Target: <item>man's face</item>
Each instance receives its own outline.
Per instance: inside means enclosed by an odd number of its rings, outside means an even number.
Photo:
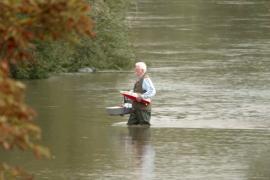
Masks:
[[[137,77],[140,77],[144,74],[143,69],[139,68],[141,67],[136,66],[135,69],[135,73]]]

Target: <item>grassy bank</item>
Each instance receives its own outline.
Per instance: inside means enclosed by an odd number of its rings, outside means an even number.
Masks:
[[[128,30],[125,19],[128,8],[130,4],[130,0],[87,0],[92,5],[91,16],[95,22],[95,28],[96,36],[94,39],[86,38],[79,38],[79,41],[73,44],[68,44],[64,42],[58,42],[54,43],[50,42],[37,42],[35,47],[37,47],[34,53],[34,63],[23,64],[14,66],[12,70],[12,73],[15,78],[22,78],[29,79],[44,78],[48,77],[50,73],[69,72],[74,72],[83,67],[93,67],[97,69],[129,69],[133,64],[135,58],[129,43]]]

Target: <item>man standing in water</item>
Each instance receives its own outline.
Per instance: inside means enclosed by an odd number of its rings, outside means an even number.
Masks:
[[[138,94],[137,100],[132,102],[132,111],[129,118],[127,125],[150,125],[151,111],[151,104],[145,104],[141,102],[142,98],[145,99],[152,98],[156,93],[155,87],[154,86],[149,76],[146,74],[147,68],[146,64],[143,62],[137,62],[135,65],[135,72],[137,79],[134,86],[133,91],[133,92]]]

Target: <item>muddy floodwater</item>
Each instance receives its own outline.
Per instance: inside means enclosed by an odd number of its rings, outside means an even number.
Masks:
[[[170,179],[195,180],[270,180],[270,174],[270,1],[264,0],[134,0],[127,16],[127,21],[131,29],[130,35],[137,57],[149,64],[149,73],[158,93],[153,100],[151,128],[128,128],[125,124],[129,116],[108,116],[104,107],[121,104],[122,98],[118,91],[132,89],[135,77],[133,72],[100,72],[89,74],[69,74],[59,75],[43,80],[27,81],[27,102],[39,112],[36,120],[43,130],[43,144],[50,148],[53,156],[51,160],[35,160],[31,154],[15,152],[7,155],[1,152],[1,159],[13,164],[20,164],[29,171],[34,172],[36,179],[63,180],[121,179],[156,180]]]

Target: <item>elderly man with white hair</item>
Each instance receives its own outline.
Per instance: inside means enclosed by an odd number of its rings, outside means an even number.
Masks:
[[[133,92],[138,94],[137,100],[132,102],[132,111],[129,118],[127,125],[150,125],[151,111],[151,104],[145,104],[141,102],[141,98],[147,99],[151,99],[154,95],[155,97],[156,92],[155,88],[149,76],[146,74],[147,68],[146,64],[143,62],[137,62],[135,65],[135,73],[137,77],[133,90]]]

